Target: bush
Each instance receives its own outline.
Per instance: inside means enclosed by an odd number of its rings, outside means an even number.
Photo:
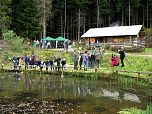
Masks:
[[[152,29],[145,29],[145,31],[144,31],[146,35],[146,41],[145,39],[146,43],[145,41],[146,47],[152,47],[152,42],[151,44],[152,40]]]
[[[111,46],[109,45],[111,44],[105,44],[104,47],[104,49],[109,50]]]
[[[3,54],[3,56],[4,60],[8,61],[11,57],[12,58],[13,55],[7,51],[6,50]]]
[[[6,43],[6,45],[9,45],[9,48],[12,50],[17,51],[21,51],[23,48],[23,43],[22,45],[23,39],[16,35],[16,32],[15,34],[13,30],[6,30],[6,32],[5,30],[3,34],[4,40]]]
[[[144,50],[144,48],[140,47],[134,47],[128,46],[124,46],[124,47],[127,53],[128,52],[143,52]],[[113,51],[117,51],[120,47],[121,46],[110,46],[109,50]]]

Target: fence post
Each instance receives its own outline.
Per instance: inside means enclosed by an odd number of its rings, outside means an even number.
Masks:
[[[3,73],[4,69],[4,64],[1,65],[2,70],[1,70]]]
[[[95,73],[97,73],[97,67],[95,67]]]

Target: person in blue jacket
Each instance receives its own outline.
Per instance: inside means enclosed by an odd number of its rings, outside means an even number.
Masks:
[[[30,59],[28,55],[27,54],[24,58],[25,66],[25,70],[28,69],[28,66],[30,62]]]

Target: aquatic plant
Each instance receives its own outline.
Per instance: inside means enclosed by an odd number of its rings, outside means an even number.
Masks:
[[[149,81],[145,79],[135,78],[130,77],[118,76],[117,79],[118,84],[122,85],[124,87],[133,87],[134,85],[138,85],[140,87],[149,87],[150,85]]]
[[[147,104],[146,110],[142,110],[135,107],[136,108],[132,107],[134,108],[127,108],[123,109],[117,113],[122,114],[152,114],[152,104],[150,103],[151,104]]]
[[[129,109],[123,109],[117,113],[121,114],[144,114],[144,111],[140,109],[135,108],[131,108]]]

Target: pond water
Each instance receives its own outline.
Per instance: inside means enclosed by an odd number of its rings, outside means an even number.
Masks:
[[[145,109],[147,104],[152,101],[151,95],[152,97],[152,88],[145,88],[138,86],[134,85],[130,86],[122,85],[118,84],[117,80],[103,79],[105,80],[96,81],[92,80],[73,77],[65,76],[67,77],[61,78],[60,76],[33,74],[6,73],[2,73],[4,74],[0,74],[0,112],[5,114],[24,113],[30,113],[34,114],[38,113],[43,114],[115,114],[123,108],[136,107],[141,109]]]

